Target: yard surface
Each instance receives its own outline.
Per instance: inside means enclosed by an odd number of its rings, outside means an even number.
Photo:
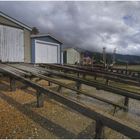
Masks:
[[[22,84],[17,82],[17,89],[15,92],[11,92],[9,88],[9,79],[0,77],[0,82],[0,123],[0,139],[8,138],[13,139],[11,138],[18,139],[16,138],[25,139],[31,138],[33,139],[37,138],[38,139],[45,138],[43,139],[52,138],[50,139],[59,138],[94,138],[95,132],[95,122],[92,120],[78,113],[46,96],[45,101],[44,107],[40,108],[36,108],[36,91],[29,87],[27,87],[21,90]],[[77,96],[74,92],[73,94],[70,90],[64,90],[63,95],[76,100],[91,107],[98,109],[113,115],[114,109],[111,105],[86,97],[82,95]],[[128,113],[121,110],[118,110],[114,115],[114,116],[126,121],[130,122],[140,127],[140,106],[139,102],[130,99],[130,108]],[[83,85],[81,90],[85,90],[88,92],[111,100],[117,103],[123,104],[124,97],[120,96],[100,90],[98,91],[94,88]],[[128,138],[123,135],[108,128],[104,128],[104,138]],[[72,83],[70,86],[73,84],[70,80],[56,79],[68,84]],[[42,80],[37,83],[44,86],[48,86],[47,82]],[[48,88],[55,88],[55,84]]]

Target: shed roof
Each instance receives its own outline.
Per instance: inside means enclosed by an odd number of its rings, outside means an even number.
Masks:
[[[22,23],[15,19],[11,17],[0,11],[0,16],[1,16],[19,25],[22,27],[23,27],[31,31],[32,29],[32,28],[28,26],[23,23]]]
[[[64,50],[62,51],[66,51],[72,49],[80,53],[80,52],[77,48],[71,47],[67,47],[62,49]]]
[[[48,36],[59,42],[60,44],[64,44],[62,42],[51,35],[49,34],[39,34],[35,35],[31,35],[31,38],[35,38],[48,37]]]

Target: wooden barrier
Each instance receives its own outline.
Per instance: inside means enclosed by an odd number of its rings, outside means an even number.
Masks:
[[[97,88],[99,91],[99,89],[103,89],[103,90],[111,92],[117,94],[124,96],[128,98],[137,99],[135,100],[140,100],[140,94],[134,92],[130,92],[126,90],[122,89],[124,90],[117,88],[116,88],[106,85],[95,82],[87,81],[80,78],[75,78],[74,76],[63,74],[59,72],[59,74],[57,71],[57,73],[53,71],[53,72],[49,70],[42,68],[35,67],[40,70],[37,71],[40,72],[41,70],[44,71],[43,73],[45,73],[46,70],[47,74],[49,74],[47,73],[54,75],[65,78],[79,82],[82,84],[85,84],[89,86],[93,86]],[[28,67],[25,66],[24,65],[22,70],[25,70],[25,72]],[[30,69],[29,69],[30,71],[32,70]],[[127,110],[126,108],[125,110]],[[33,70],[33,67],[32,68]],[[125,100],[124,101],[125,103]]]
[[[77,88],[76,90],[75,88],[69,87],[69,86],[65,84],[52,79],[53,78],[50,78],[41,74],[36,73],[38,72],[32,71],[33,70],[35,69],[32,67],[32,70],[31,69],[28,69],[24,67],[22,68],[24,69],[20,68],[20,69],[28,72],[29,70],[32,74],[33,75],[43,79],[55,84],[59,85],[58,90],[56,91],[61,92],[62,92],[62,87],[64,87],[71,90],[75,91],[76,93],[85,95],[89,97],[94,98],[100,101],[103,101],[104,102],[112,105],[116,108],[117,107],[121,109],[127,110],[127,107],[117,104],[113,102],[100,97],[93,94],[92,95],[87,93],[80,90],[78,90],[78,88],[81,88],[76,86]],[[78,85],[78,86],[82,86],[80,85],[82,84]]]
[[[16,80],[17,80],[32,87],[33,88],[42,92],[45,94],[47,94],[53,98],[57,101],[62,103],[82,114],[88,117],[97,121],[96,127],[96,131],[95,138],[100,138],[103,126],[106,126],[127,136],[131,138],[140,138],[140,132],[139,128],[129,123],[130,122],[123,121],[110,115],[97,110],[86,106],[78,102],[63,96],[56,92],[49,89],[43,87],[23,77],[18,75],[14,72],[2,67],[2,65],[0,65],[0,69],[4,70],[9,76],[16,78]]]
[[[118,70],[108,69],[107,71],[104,69],[101,70],[92,68],[90,67],[87,68],[83,67],[76,66],[70,65],[57,65],[60,66],[64,66],[72,68],[76,68],[82,70],[98,73],[105,74],[111,76],[109,75],[114,76],[116,76],[122,78],[124,78],[130,80],[134,80],[140,82],[140,81],[139,77],[132,77],[131,74],[129,74],[129,76],[125,74],[121,74],[120,72],[120,74],[116,71],[120,71]],[[124,71],[126,72],[127,71],[127,73],[131,73],[131,72],[127,70]],[[40,65],[44,66],[43,65],[45,66],[46,64],[42,64],[44,65],[40,64]],[[51,65],[51,64],[47,64],[48,65],[52,66]]]
[[[106,74],[103,72],[100,73],[96,71],[94,72],[87,71],[74,68],[67,67],[65,66],[55,65],[49,64],[47,64],[42,66],[46,66],[52,68],[62,69],[66,70],[68,70],[64,72],[67,73],[71,71],[75,72],[76,73],[80,73],[86,75],[94,76],[95,78],[95,76],[98,77],[96,76],[100,77],[113,81],[121,83],[123,83],[135,86],[140,86],[140,83],[138,81],[139,79],[138,78],[128,77],[120,75],[120,77],[117,76],[119,75],[114,75],[114,74],[112,75]]]

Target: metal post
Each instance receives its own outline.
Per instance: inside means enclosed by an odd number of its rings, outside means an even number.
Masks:
[[[43,107],[44,103],[44,93],[43,93],[39,90],[37,90],[37,107]]]
[[[101,139],[103,136],[103,125],[101,121],[99,120],[96,121],[95,132],[95,139]]]
[[[16,91],[16,83],[15,78],[11,77],[10,78],[10,90],[12,91]]]

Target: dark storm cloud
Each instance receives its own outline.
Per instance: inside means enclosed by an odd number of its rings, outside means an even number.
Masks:
[[[0,10],[26,24],[32,27],[35,26],[39,29],[41,33],[50,33],[63,42],[65,47],[75,47],[84,48],[93,51],[102,51],[102,47],[106,47],[108,52],[112,52],[115,47],[118,53],[131,54],[135,54],[140,55],[140,47],[139,43],[140,33],[140,2],[80,2],[75,2],[0,2]]]

